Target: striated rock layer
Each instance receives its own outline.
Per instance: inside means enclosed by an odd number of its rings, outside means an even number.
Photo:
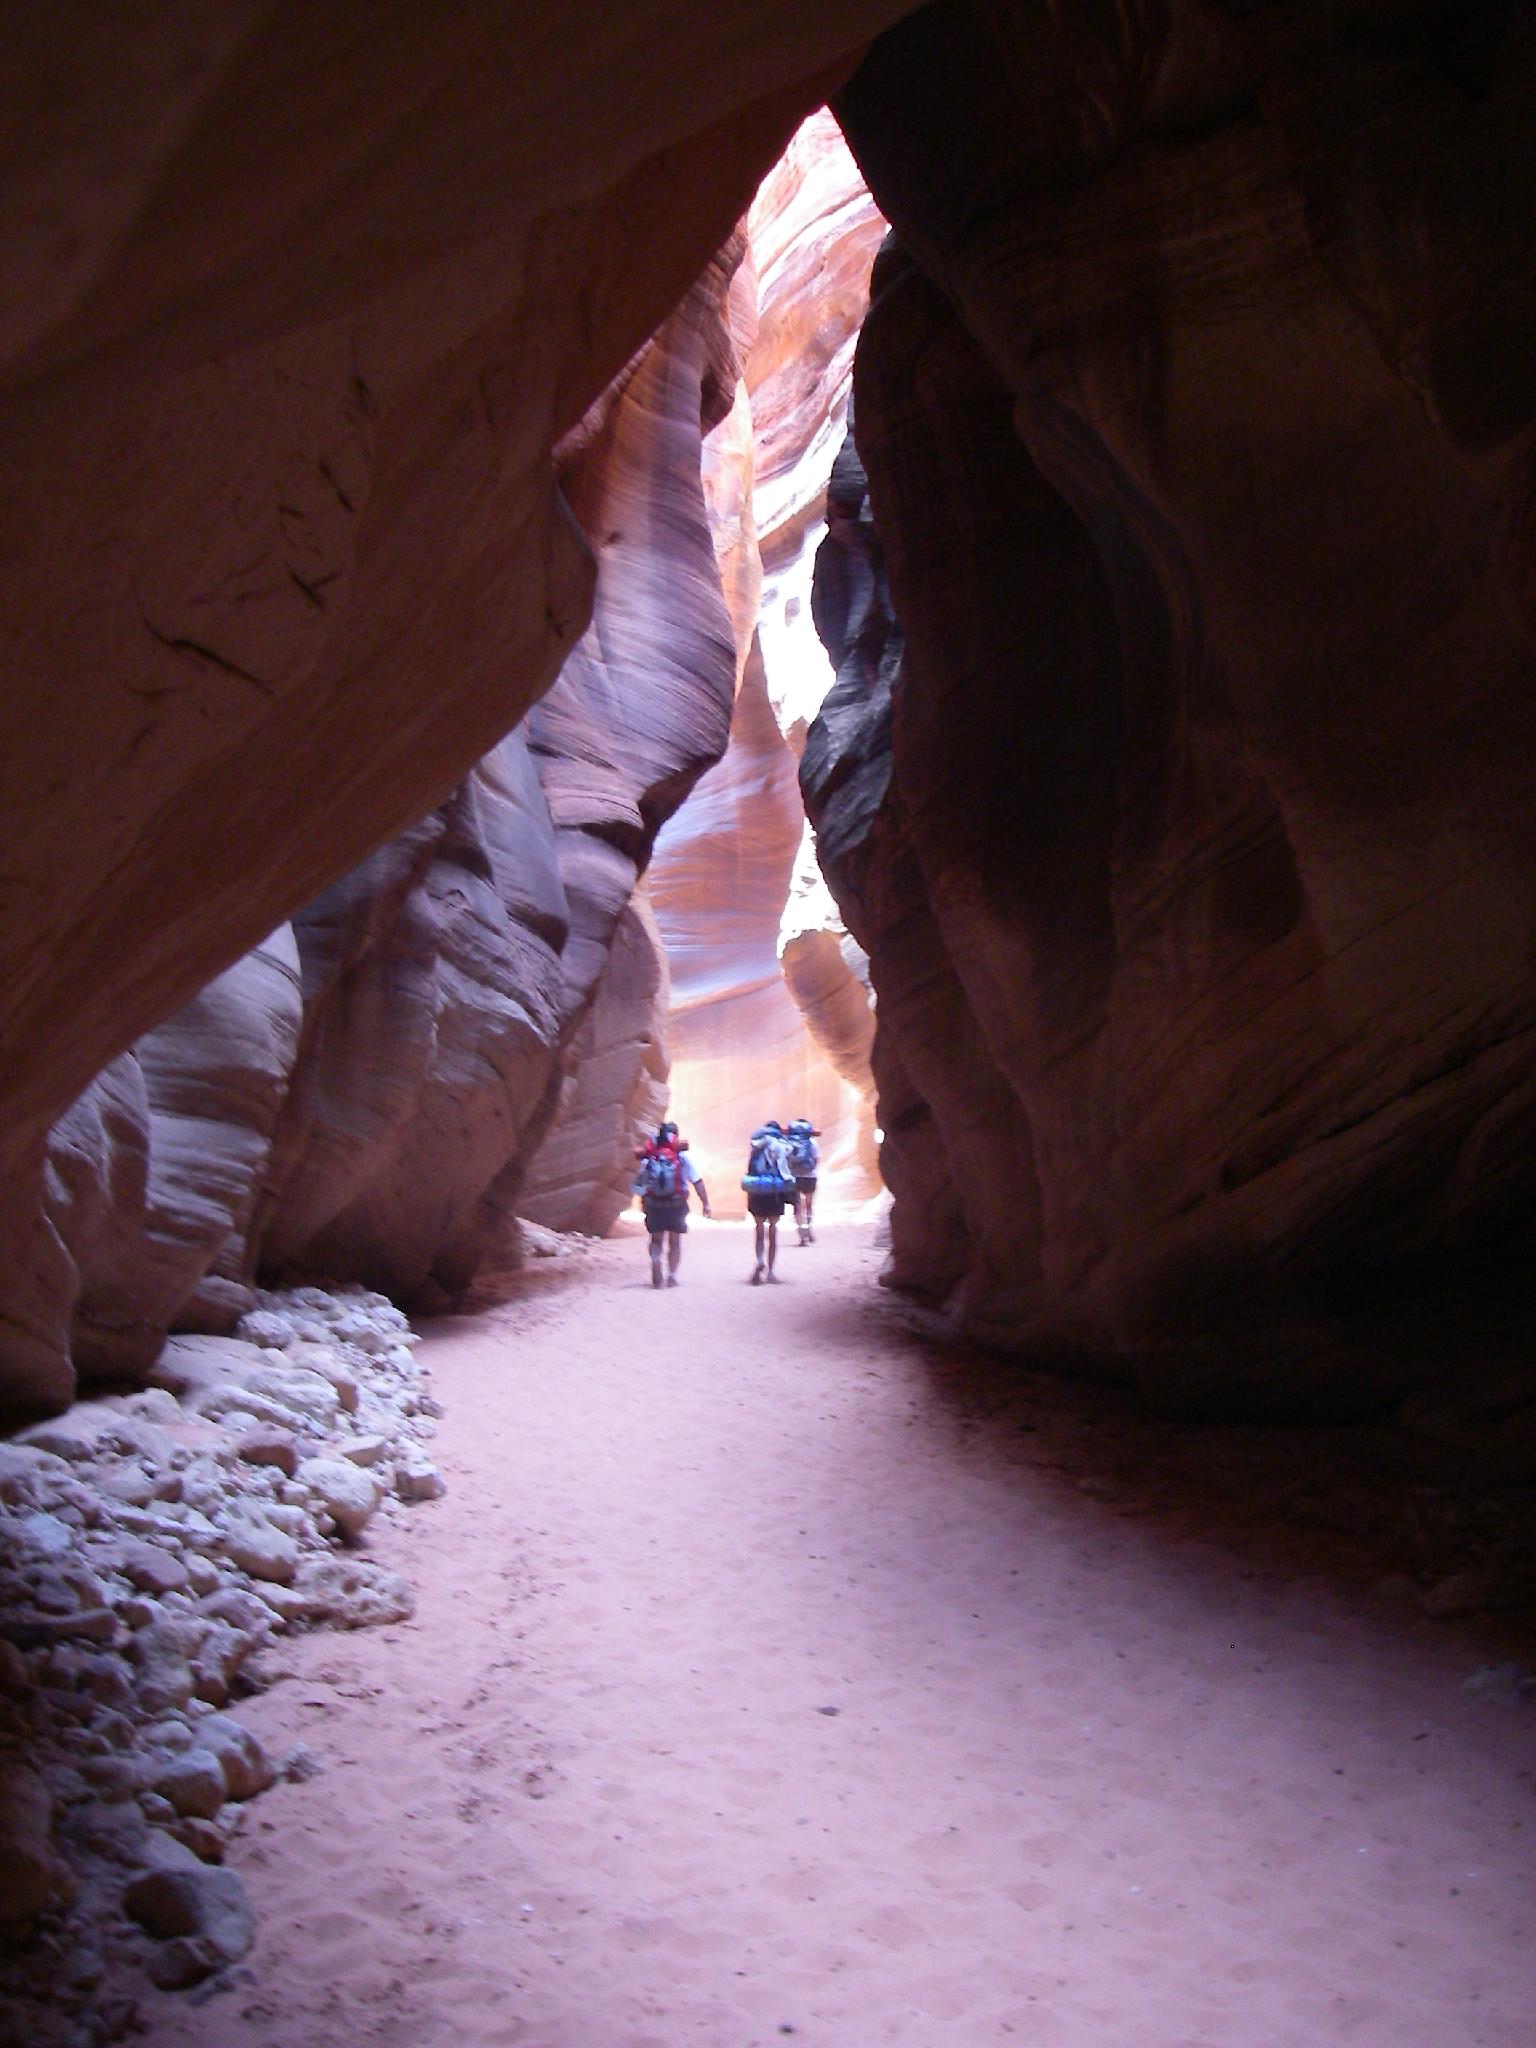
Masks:
[[[841,686],[805,759],[824,861],[879,990],[878,1074],[896,1219],[893,1279],[956,1304],[970,1330],[1131,1374],[1156,1401],[1212,1412],[1341,1414],[1378,1402],[1439,1362],[1467,1307],[1509,1294],[1536,1187],[1533,1083],[1536,740],[1531,536],[1536,163],[1526,146],[1536,44],[1523,9],[1227,9],[1190,0],[1148,13],[1021,15],[954,0],[889,33],[836,104],[901,248],[882,267],[856,370],[858,445],[904,650],[894,688],[868,645],[863,699]],[[839,648],[870,639],[869,557],[828,542]]]
[[[550,693],[438,808],[328,889],[268,942],[105,1070],[51,1132],[42,1222],[57,1256],[36,1282],[45,1371],[33,1405],[56,1405],[76,1373],[106,1379],[141,1378],[172,1327],[228,1330],[250,1301],[254,1276],[340,1275],[419,1303],[462,1291],[489,1251],[504,1262],[518,1206],[568,1227],[606,1228],[626,1197],[632,1145],[663,1099],[665,971],[648,911],[631,900],[657,828],[727,741],[736,654],[703,497],[702,442],[739,379],[728,300],[744,245],[737,235],[563,447],[565,490],[593,540],[598,569],[594,619]]]
[[[754,645],[736,703],[729,750],[719,767],[703,778],[686,808],[660,842],[651,885],[672,975],[670,1111],[688,1138],[718,1211],[725,1215],[745,1213],[739,1180],[746,1167],[747,1136],[766,1116],[809,1115],[820,1128],[830,1200],[871,1193],[857,1149],[865,1103],[818,1050],[779,970],[777,938],[803,822],[793,762],[769,708],[759,657]]]
[[[1493,1313],[1529,1265],[1533,894],[1533,243],[1530,10],[1381,0],[1069,10],[940,0],[881,39],[836,103],[879,204],[901,235],[860,350],[859,441],[904,655],[872,598],[844,591],[867,693],[833,703],[805,760],[825,857],[881,1002],[874,1058],[899,1209],[894,1268],[992,1338],[1132,1373],[1157,1399],[1215,1411],[1339,1413],[1393,1392],[1475,1308],[1483,1373],[1467,1400],[1512,1415],[1530,1378]],[[767,820],[760,865],[794,873],[782,732],[796,730],[765,631],[760,695],[742,622],[753,540],[744,516],[720,613],[682,603],[673,680],[715,706],[713,731],[634,724],[629,662],[674,651],[656,619],[670,586],[639,563],[621,453],[647,444],[670,476],[684,444],[654,426],[692,379],[701,422],[739,413],[723,340],[689,339],[676,371],[637,353],[720,245],[796,123],[903,6],[883,0],[593,7],[579,36],[540,6],[295,10],[276,0],[214,0],[195,15],[38,10],[0,52],[19,135],[0,186],[0,399],[4,975],[0,975],[0,1357],[11,1404],[67,1400],[73,1345],[91,1375],[136,1372],[168,1316],[229,1317],[268,1227],[287,1262],[342,1255],[423,1289],[462,1275],[525,1186],[531,1147],[565,1107],[573,1148],[601,1141],[569,1077],[648,838],[724,729],[723,674],[742,677],[743,815]],[[620,598],[525,752],[481,772],[587,630],[603,554]],[[398,984],[409,997],[379,1078],[344,1048]],[[531,869],[501,838],[535,780],[549,819]],[[661,491],[660,544],[699,564],[694,510]],[[637,1012],[602,1027],[644,1072],[655,1043]],[[842,344],[793,346],[819,378]]]
[[[579,34],[551,7],[377,8],[343,0],[316,18],[279,0],[216,0],[187,18],[162,5],[119,18],[42,9],[0,49],[0,77],[18,129],[0,184],[0,463],[0,600],[9,654],[0,730],[7,851],[0,891],[0,1154],[6,1198],[0,1210],[0,1354],[14,1398],[47,1404],[68,1397],[59,1334],[70,1260],[43,1207],[45,1133],[106,1067],[291,915],[453,794],[552,681],[591,617],[594,556],[559,492],[553,452],[691,286],[795,128],[903,0],[644,1],[585,9]],[[131,1197],[134,1105],[118,1087],[102,1127]],[[376,1237],[383,1194],[352,1189],[325,1228]],[[349,1131],[332,1162],[350,1174],[373,1141]],[[437,1227],[423,1226],[408,1262],[419,1270]],[[424,867],[412,918],[435,897]],[[473,918],[435,910],[467,940]]]
[[[550,1135],[535,1156],[515,1201],[518,1215],[546,1228],[603,1236],[630,1200],[637,1144],[657,1126],[667,1106],[669,977],[666,955],[643,882],[619,916],[591,1004],[568,1048],[562,1094]]]
[[[749,258],[739,277],[737,335],[745,366],[731,417],[712,437],[706,474],[717,550],[735,621],[741,677],[728,752],[661,837],[654,874],[654,898],[673,969],[671,1101],[724,1213],[738,1213],[747,1134],[767,1116],[807,1115],[822,1129],[822,1206],[867,1200],[878,1188],[867,1042],[872,1032],[867,984],[848,965],[858,957],[820,880],[795,782],[795,758],[833,674],[810,621],[810,574],[822,522],[827,474],[843,432],[855,337],[867,303],[867,273],[884,226],[833,119],[824,112],[807,119],[759,192],[747,220]]]
[[[578,38],[555,10],[472,6],[448,24],[419,0],[388,14],[345,0],[319,26],[280,0],[222,0],[186,22],[167,9],[105,25],[47,13],[5,44],[6,103],[24,111],[25,131],[5,177],[3,401],[5,607],[12,661],[5,698],[6,938],[0,1070],[7,1120],[50,1121],[115,1053],[387,836],[442,798],[552,679],[586,622],[592,566],[553,484],[551,450],[686,292],[837,65],[901,8],[887,0],[743,0],[725,8],[660,0],[586,10]]]

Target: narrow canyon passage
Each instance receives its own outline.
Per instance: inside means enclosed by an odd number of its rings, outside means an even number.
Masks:
[[[259,1946],[226,1989],[200,2003],[149,1994],[149,2039],[162,2044],[530,2044],[530,2048],[763,2048],[787,2038],[837,2048],[1015,2041],[1070,2048],[1510,2047],[1529,2040],[1532,1712],[1462,1690],[1500,1645],[1353,1586],[1347,1552],[1332,1583],[1280,1527],[1304,1466],[1278,1476],[1263,1436],[1138,1424],[1118,1396],[1050,1389],[914,1341],[872,1282],[879,1256],[862,1226],[783,1252],[784,1285],[751,1289],[743,1225],[694,1226],[678,1292],[652,1294],[641,1241],[623,1237],[534,1277],[514,1304],[439,1328],[424,1348],[448,1413],[435,1447],[451,1492],[376,1542],[418,1584],[418,1618],[405,1628],[293,1640],[291,1677],[241,1711],[273,1746],[304,1740],[326,1769],[264,1796],[232,1853],[260,1914]],[[1242,1536],[1188,1510],[1172,1474],[1245,1459],[1272,1499]]]

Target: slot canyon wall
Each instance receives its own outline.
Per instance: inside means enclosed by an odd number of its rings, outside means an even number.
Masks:
[[[30,14],[5,44],[6,98],[26,122],[3,187],[10,285],[0,353],[7,641],[3,1019],[5,1203],[0,1208],[0,1402],[13,1413],[59,1406],[84,1379],[138,1374],[174,1319],[227,1328],[258,1257],[273,1273],[324,1265],[419,1299],[461,1284],[498,1237],[541,1138],[546,1162],[524,1205],[552,1220],[600,1228],[618,1206],[629,1135],[659,1104],[664,963],[635,880],[658,826],[724,742],[734,662],[698,491],[698,444],[738,382],[721,303],[672,315],[795,128],[897,6],[659,5],[592,16],[581,34],[498,6],[374,11],[339,0],[318,16],[252,0],[183,20],[164,7],[111,23]],[[646,340],[668,318],[679,351]]]
[[[408,1297],[461,1286],[516,1205],[547,1221],[597,1228],[619,1198],[627,1135],[660,1101],[665,969],[638,874],[661,827],[732,729],[737,742],[656,875],[664,920],[727,861],[725,823],[762,818],[764,859],[740,864],[730,943],[678,952],[679,1098],[715,1057],[714,1029],[749,994],[753,1074],[717,1088],[728,1171],[758,1099],[795,994],[817,1037],[850,1165],[871,1058],[895,1204],[892,1274],[991,1342],[1137,1382],[1155,1401],[1200,1412],[1340,1416],[1412,1394],[1422,1426],[1528,1458],[1533,832],[1531,14],[1521,6],[1159,0],[1119,9],[779,0],[588,9],[578,39],[555,11],[218,1],[111,18],[21,9],[0,56],[24,132],[3,183],[0,584],[5,630],[0,1379],[11,1409],[57,1406],[85,1378],[133,1376],[173,1319],[226,1327],[261,1247],[277,1271],[334,1262]],[[768,230],[696,285],[803,116],[829,96],[897,244],[883,261],[855,375],[858,458],[840,458],[814,608],[839,678],[814,724],[807,567],[873,220]],[[795,278],[830,269],[838,311],[824,334],[795,326]],[[800,749],[832,910],[796,837],[791,776]],[[631,680],[643,660],[665,689],[642,717]]]
[[[869,270],[885,227],[831,114],[810,117],[761,188],[747,217],[747,258],[736,278],[741,371],[732,417],[707,444],[705,473],[724,585],[731,594],[739,666],[729,748],[661,833],[649,885],[673,974],[671,1104],[722,1214],[745,1213],[739,1186],[750,1131],[766,1117],[810,1116],[821,1132],[821,1212],[867,1203],[878,1193],[869,1051],[874,1022],[861,957],[820,878],[795,773],[806,730],[834,676],[809,617],[812,564],[823,531],[827,477],[844,431],[855,341],[867,306]]]
[[[171,1330],[226,1332],[253,1301],[253,1284],[308,1276],[360,1281],[418,1307],[450,1299],[517,1256],[518,1220],[601,1233],[627,1201],[634,1144],[666,1103],[669,984],[665,948],[639,881],[658,829],[732,739],[690,842],[715,852],[688,907],[699,925],[694,952],[717,968],[746,930],[759,979],[709,1020],[730,1068],[776,1086],[826,1128],[827,1194],[874,1192],[868,1066],[847,1085],[812,1050],[773,951],[803,817],[789,750],[768,706],[754,637],[762,578],[753,508],[755,439],[772,430],[785,468],[841,414],[879,221],[835,124],[824,114],[810,122],[755,206],[759,239],[776,233],[799,254],[790,286],[763,294],[746,231],[738,230],[681,304],[556,450],[561,491],[597,562],[592,622],[544,697],[434,812],[369,857],[105,1070],[52,1130],[38,1220],[57,1256],[26,1302],[45,1359],[36,1405],[57,1405],[72,1383],[142,1378]],[[765,359],[787,388],[785,402],[752,418],[749,371],[761,323],[805,327],[807,274],[839,263],[847,275],[824,303],[820,350],[779,344]],[[719,1061],[685,1097],[727,1214],[737,1205],[732,1167],[752,1110],[718,1093]],[[660,877],[675,949],[690,958],[672,866]],[[790,510],[801,526],[817,497],[814,465]]]
[[[829,879],[874,971],[884,1166],[895,1196],[891,1275],[996,1344],[1135,1381],[1154,1402],[1191,1413],[1334,1418],[1404,1400],[1403,1414],[1498,1471],[1536,1469],[1529,1321],[1536,1122],[1532,951],[1536,839],[1532,438],[1536,403],[1536,160],[1529,148],[1536,23],[1524,7],[1002,9],[949,0],[889,32],[834,104],[896,237],[881,261],[855,373],[856,446],[840,460],[816,606],[840,679],[808,744],[802,778]]]
[[[57,1252],[49,1293],[33,1291],[34,1331],[50,1344],[52,1382],[34,1391],[39,1406],[67,1397],[71,1381],[142,1379],[171,1329],[226,1332],[253,1301],[252,1282],[310,1275],[361,1281],[417,1305],[457,1294],[516,1249],[514,1203],[567,1226],[604,1229],[627,1197],[635,1134],[662,1102],[666,974],[653,923],[634,891],[659,823],[726,744],[736,663],[702,490],[702,446],[738,376],[726,305],[745,239],[738,234],[559,450],[562,488],[599,561],[593,620],[549,692],[438,808],[349,873],[101,1073],[50,1135],[41,1216]],[[545,1162],[521,1201],[533,1157]]]

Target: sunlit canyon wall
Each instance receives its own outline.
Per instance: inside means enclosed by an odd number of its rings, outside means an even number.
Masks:
[[[795,776],[804,735],[834,677],[810,618],[810,583],[831,466],[845,429],[854,344],[867,305],[869,269],[885,227],[830,114],[808,120],[760,192],[748,217],[749,260],[738,275],[744,368],[731,421],[710,438],[706,472],[725,586],[733,592],[740,676],[728,751],[661,834],[649,884],[673,972],[671,1104],[723,1210],[739,1213],[748,1133],[766,1117],[810,1116],[822,1131],[822,1209],[864,1204],[878,1189],[869,1057],[873,1020],[863,962],[819,876]]]

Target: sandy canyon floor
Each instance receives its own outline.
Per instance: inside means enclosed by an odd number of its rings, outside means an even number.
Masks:
[[[410,1626],[293,1642],[290,1677],[240,1712],[276,1749],[301,1738],[326,1764],[318,1779],[267,1793],[232,1852],[261,1916],[258,1949],[216,1994],[149,1995],[148,2039],[203,2048],[771,2048],[958,2048],[1008,2041],[1043,2048],[1525,2048],[1536,2035],[1536,1707],[1472,1674],[1530,1650],[1513,1620],[1428,1621],[1405,1579],[1381,1585],[1408,1500],[1365,1493],[1327,1440],[1147,1424],[1117,1395],[1023,1378],[912,1335],[900,1308],[878,1292],[870,1232],[850,1226],[781,1253],[782,1285],[753,1289],[744,1225],[694,1226],[678,1290],[654,1294],[638,1236],[537,1272],[509,1305],[437,1328],[424,1350],[448,1413],[434,1448],[452,1491],[378,1542],[420,1591]]]

